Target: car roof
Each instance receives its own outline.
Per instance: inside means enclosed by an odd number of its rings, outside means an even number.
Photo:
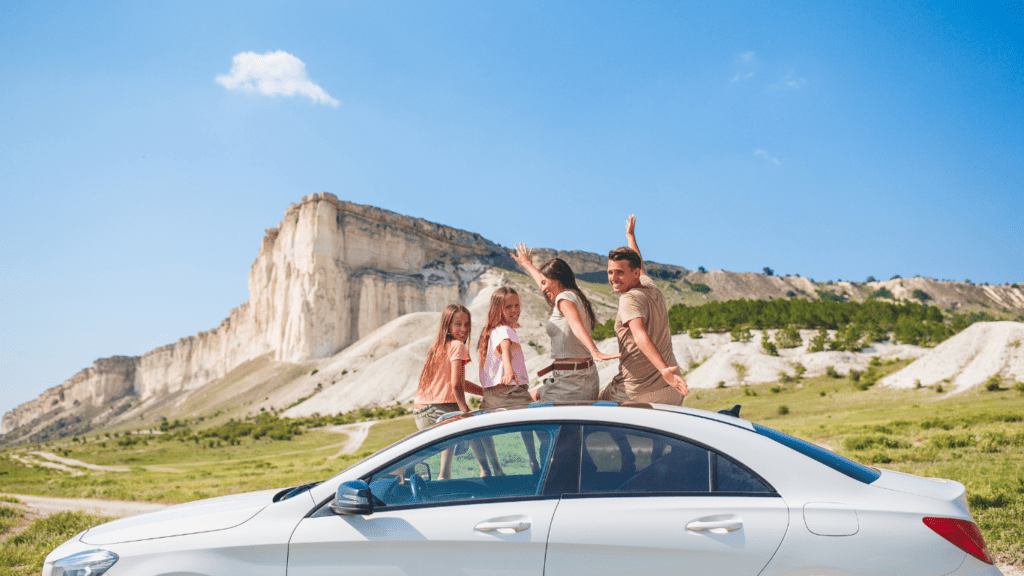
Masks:
[[[603,401],[594,402],[552,403],[539,402],[524,406],[486,410],[477,410],[466,413],[460,412],[450,412],[438,418],[438,424],[486,414],[524,410],[542,410],[546,408],[570,408],[572,412],[580,412],[580,416],[585,418],[588,411],[593,408],[642,409],[673,413],[710,420],[744,429],[752,432],[756,432],[753,424],[726,411],[719,413],[704,410],[672,405],[643,403],[619,403]],[[733,409],[738,413],[739,405]]]

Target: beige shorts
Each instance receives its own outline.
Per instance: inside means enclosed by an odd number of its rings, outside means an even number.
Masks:
[[[613,381],[600,392],[599,400],[621,403],[654,403],[672,405],[683,405],[684,396],[665,382],[664,387],[641,391],[630,394],[622,381],[613,378]]]
[[[414,410],[414,419],[419,430],[422,430],[435,424],[439,417],[449,412],[459,411],[458,403],[442,403],[440,404],[430,404],[422,408]]]
[[[592,401],[598,399],[600,380],[596,366],[592,365],[585,369],[577,370],[553,370],[550,377],[544,379],[539,394],[539,400],[543,402],[581,402]]]
[[[528,385],[499,385],[483,389],[483,399],[481,405],[481,410],[490,410],[498,408],[506,408],[518,406],[525,406],[530,404],[534,401],[528,390]]]

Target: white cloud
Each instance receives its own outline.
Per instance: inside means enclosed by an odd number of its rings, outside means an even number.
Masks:
[[[305,64],[295,56],[283,51],[275,51],[260,55],[253,52],[244,52],[234,56],[232,68],[228,74],[217,76],[215,81],[230,90],[257,91],[270,96],[280,95],[291,96],[298,94],[308,97],[315,102],[338,106],[338,101],[332,98],[319,86],[310,81],[306,73]]]
[[[749,63],[753,61],[755,57],[755,53],[752,51],[748,51],[741,54],[740,57],[744,62]]]
[[[734,82],[747,79],[752,78],[754,74],[753,72],[748,72],[744,74],[744,73],[737,71],[732,81]]]
[[[754,64],[755,54],[753,51],[747,51],[739,55],[738,61],[741,68],[745,68],[736,72],[731,82],[737,82],[737,81],[750,79],[754,76],[754,72],[748,69]]]
[[[801,77],[797,77],[794,72],[790,72],[777,82],[772,85],[771,88],[778,89],[782,89],[786,88],[797,89],[801,88],[806,84],[806,80]]]
[[[755,157],[760,157],[776,165],[780,165],[780,161],[776,158],[769,155],[765,150],[761,149],[757,149],[754,153]]]

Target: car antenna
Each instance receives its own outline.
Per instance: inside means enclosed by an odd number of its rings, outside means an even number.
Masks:
[[[738,418],[740,413],[741,405],[734,405],[732,409],[728,410],[723,409],[718,411],[718,413],[732,416]]]

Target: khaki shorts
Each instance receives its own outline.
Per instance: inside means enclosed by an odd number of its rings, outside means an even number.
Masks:
[[[592,401],[598,398],[600,381],[596,366],[592,365],[585,369],[577,370],[553,370],[550,377],[544,379],[540,391],[539,400],[543,402],[581,402]]]
[[[440,416],[453,411],[459,411],[458,403],[442,403],[440,404],[430,404],[422,408],[414,410],[414,419],[419,430],[422,430],[435,424]]]
[[[506,408],[518,406],[525,406],[530,404],[534,401],[528,390],[528,385],[498,385],[483,389],[483,398],[481,406],[481,410],[490,410],[498,408]]]
[[[682,406],[684,397],[681,393],[666,383],[664,387],[644,391],[631,396],[627,391],[624,383],[619,380],[614,380],[600,392],[599,400],[621,403],[653,403]]]

